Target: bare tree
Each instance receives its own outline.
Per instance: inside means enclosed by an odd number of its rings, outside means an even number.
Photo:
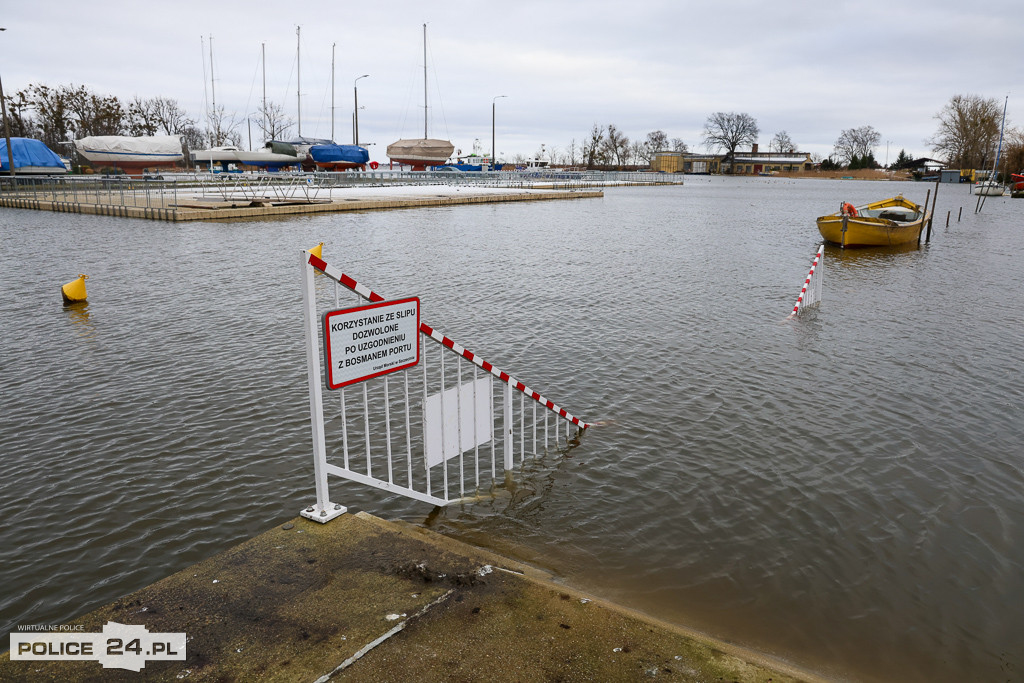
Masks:
[[[151,136],[156,134],[158,124],[154,106],[152,100],[148,100],[135,96],[128,104],[126,118],[126,129],[128,134],[134,136]]]
[[[1016,128],[1011,128],[1005,132],[1004,138],[1001,162],[1004,171],[1019,172],[1024,168],[1024,130]]]
[[[704,142],[709,148],[725,150],[727,155],[727,159],[732,159],[737,148],[742,145],[753,145],[758,140],[759,130],[756,120],[747,113],[721,112],[716,112],[706,119],[703,135]]]
[[[605,127],[595,123],[592,128],[590,134],[590,139],[583,143],[583,156],[586,162],[587,168],[593,168],[603,158],[601,158],[605,133]]]
[[[211,147],[228,145],[241,146],[241,136],[239,130],[242,121],[237,118],[235,114],[228,114],[223,105],[219,105],[208,112],[208,121],[207,134]]]
[[[34,108],[30,92],[26,89],[4,97],[7,107],[8,123],[11,135],[17,137],[41,138],[40,127],[31,113]]]
[[[669,149],[669,139],[666,133],[661,130],[656,130],[648,133],[645,142],[651,153],[658,151]]]
[[[781,153],[791,152],[795,150],[796,146],[790,137],[787,131],[783,130],[776,133],[769,145],[769,152],[773,151]]]
[[[180,134],[182,138],[185,148],[189,150],[200,150],[204,148],[207,138],[205,132],[193,124],[182,131]]]
[[[263,136],[265,141],[283,139],[291,135],[291,131],[295,124],[293,120],[285,114],[283,105],[268,100],[264,109],[261,103],[257,125]]]
[[[882,136],[871,126],[863,126],[858,128],[843,130],[834,147],[835,154],[845,163],[849,164],[855,157],[864,158],[869,157],[873,158],[873,149],[878,146]]]
[[[620,167],[627,162],[625,160],[627,156],[630,144],[629,138],[613,124],[608,124],[607,133],[605,140],[606,157]]]
[[[577,143],[574,137],[570,142],[565,157],[569,166],[576,166],[579,162],[577,155]]]
[[[124,107],[117,97],[98,95],[89,91],[83,86],[71,86],[66,88],[62,88],[67,99],[67,106],[71,110],[76,121],[76,130],[79,137],[90,135],[120,135],[124,133],[125,127],[125,111]]]
[[[34,111],[35,131],[40,139],[48,146],[53,148],[61,141],[71,139],[72,131],[81,128],[69,101],[69,92],[72,87],[64,86],[53,88],[40,84],[31,84],[22,102],[23,106]]]
[[[669,143],[667,135],[662,130],[657,130],[648,133],[644,141],[637,141],[633,147],[633,151],[634,163],[642,159],[645,163],[650,163],[656,152],[669,149]]]
[[[994,156],[999,133],[1001,110],[997,99],[988,99],[975,95],[954,95],[935,117],[939,122],[938,130],[932,138],[925,141],[937,156],[943,156],[951,165],[961,168],[981,168]]]
[[[552,145],[548,151],[548,156],[550,161],[550,165],[554,166],[555,165],[561,163],[562,155],[560,149],[556,146]]]
[[[196,121],[190,118],[180,106],[176,100],[159,96],[149,100],[156,123],[156,130],[157,134],[174,135],[183,135],[185,131],[196,125]]]
[[[677,152],[685,153],[688,152],[688,147],[686,143],[680,138],[672,138],[671,143],[671,150]]]

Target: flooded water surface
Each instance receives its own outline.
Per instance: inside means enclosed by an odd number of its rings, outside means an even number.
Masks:
[[[332,499],[386,518],[402,518],[539,563],[575,585],[669,621],[687,625],[842,680],[999,681],[1024,678],[1024,613],[1014,606],[1024,592],[1024,398],[1020,377],[1024,283],[1020,235],[1024,201],[990,197],[980,215],[966,187],[941,185],[931,243],[909,251],[825,249],[822,303],[796,320],[787,320],[818,245],[815,216],[900,193],[922,203],[932,184],[693,177],[682,187],[610,188],[604,198],[310,216],[274,221],[181,224],[3,209],[0,216],[0,442],[7,471],[0,481],[0,623],[5,634],[22,624],[60,624],[292,517],[314,497],[298,252],[323,240],[325,260],[389,298],[420,296],[424,320],[588,421],[599,422],[570,453],[553,453],[523,463],[514,492],[442,510],[334,479]],[[80,273],[88,273],[89,303],[62,307],[59,287]]]

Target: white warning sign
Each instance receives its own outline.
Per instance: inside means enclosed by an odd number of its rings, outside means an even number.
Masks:
[[[323,317],[325,364],[327,368],[327,388],[334,389],[416,365],[419,359],[419,298],[411,298],[377,303],[325,313]]]

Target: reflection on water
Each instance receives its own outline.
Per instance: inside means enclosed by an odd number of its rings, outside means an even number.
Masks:
[[[1024,615],[1006,606],[1024,592],[1024,393],[1017,378],[1024,311],[1024,266],[1014,234],[1021,203],[991,197],[984,212],[933,230],[931,243],[904,250],[826,248],[822,303],[797,319],[786,320],[820,240],[814,221],[844,199],[859,204],[900,193],[923,202],[923,184],[694,177],[685,187],[610,189],[602,200],[485,205],[221,224],[175,224],[4,209],[0,261],[8,296],[1,300],[0,433],[7,469],[0,483],[0,618],[6,630],[25,623],[61,623],[291,517],[314,495],[296,254],[323,240],[325,260],[388,297],[420,296],[424,320],[585,419],[599,424],[567,453],[552,452],[524,463],[512,486],[441,511],[340,480],[332,480],[332,499],[387,518],[403,518],[544,565],[579,585],[666,619],[697,627],[839,677],[861,680],[1003,680],[1023,670]],[[97,285],[86,307],[55,305],[52,273],[81,270]],[[959,189],[942,187],[937,216],[973,200]],[[49,272],[27,265],[52,242],[66,245]]]
[[[918,252],[929,247],[925,244],[919,245],[914,243],[864,248],[844,248],[825,242],[825,252],[830,262],[853,266],[864,263],[884,262],[893,264],[897,268],[900,264],[899,260],[903,255],[913,252]]]
[[[64,303],[64,310],[69,320],[79,336],[85,338],[93,336],[95,331],[90,322],[90,315],[87,301],[82,302]]]

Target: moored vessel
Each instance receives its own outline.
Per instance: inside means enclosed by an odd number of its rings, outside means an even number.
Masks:
[[[897,194],[897,196],[856,207],[849,203],[843,203],[839,211],[816,219],[817,226],[823,238],[829,242],[846,248],[900,245],[918,241],[922,230],[931,215],[923,207]]]

